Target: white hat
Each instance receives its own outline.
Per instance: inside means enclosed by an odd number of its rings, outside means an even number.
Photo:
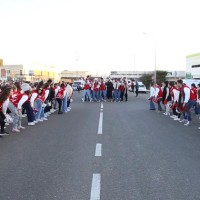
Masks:
[[[30,84],[25,83],[24,82],[21,86],[21,88],[24,92],[32,89],[31,88],[29,85]]]

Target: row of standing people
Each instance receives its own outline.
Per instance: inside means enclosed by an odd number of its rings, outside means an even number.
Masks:
[[[112,102],[112,101],[116,102],[120,102],[125,100],[127,103],[128,99],[128,89],[129,87],[127,82],[125,79],[118,81],[120,80],[113,80],[115,81],[109,80],[106,82],[102,79],[98,80],[98,79],[93,80],[86,80],[83,90],[82,100],[84,103],[87,99],[88,100],[91,102],[98,102],[102,101],[106,102],[107,101]]]
[[[183,80],[179,80],[176,82],[170,82],[166,81],[162,83],[162,86],[158,83],[154,85],[153,82],[151,85],[149,102],[150,100],[150,110],[156,110],[155,105],[156,103],[158,112],[162,112],[163,110],[166,112],[162,113],[167,116],[170,116],[173,120],[178,121],[186,126],[190,126],[192,123],[192,112],[193,110],[196,115],[200,115],[200,83],[197,88],[195,84],[191,84],[191,86],[189,86],[183,83]]]
[[[58,106],[58,114],[60,114],[71,111],[70,104],[72,100],[73,90],[71,85],[62,83],[63,84],[53,84],[51,80],[50,80],[45,83],[41,82],[37,84],[31,86],[27,83],[19,84],[21,83],[17,82],[13,85],[8,85],[1,88],[0,99],[0,119],[1,131],[0,136],[4,135],[8,135],[9,133],[5,131],[5,123],[12,123],[12,132],[18,133],[26,128],[22,126],[22,116],[24,110],[27,116],[28,125],[32,126],[40,122],[47,121],[49,116],[56,111]]]

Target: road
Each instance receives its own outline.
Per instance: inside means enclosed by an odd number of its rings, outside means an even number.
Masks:
[[[80,94],[76,93],[72,107],[72,111],[63,115],[53,114],[48,120],[33,127],[27,127],[27,130],[19,134],[11,134],[0,139],[0,200],[116,200],[200,200],[200,131],[197,130],[197,120],[192,127],[185,127],[181,124],[159,113],[148,110],[148,103],[146,99],[146,95],[141,95],[137,98],[130,94],[129,102],[117,103],[104,103],[101,107],[101,103],[82,103],[80,100]]]

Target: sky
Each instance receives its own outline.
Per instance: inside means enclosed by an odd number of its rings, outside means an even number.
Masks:
[[[109,74],[110,71],[155,70],[155,59],[157,69],[166,70],[185,70],[186,64],[186,56],[192,54],[200,52],[200,41],[199,14],[200,0],[101,0],[0,0],[0,58],[4,59],[4,64],[22,64],[31,68],[38,63],[45,65],[55,66],[59,69],[74,70],[87,70],[94,74]],[[155,57],[155,46],[156,48],[156,60]]]

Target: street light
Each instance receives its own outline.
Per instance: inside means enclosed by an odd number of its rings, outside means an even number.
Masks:
[[[149,33],[143,32],[143,34],[152,36],[153,40],[154,38],[155,48],[155,53],[154,51],[155,55],[155,59],[154,57],[155,60],[155,64],[154,75],[154,81],[156,84],[157,76],[156,72],[157,68],[157,45],[156,38],[153,34]]]

